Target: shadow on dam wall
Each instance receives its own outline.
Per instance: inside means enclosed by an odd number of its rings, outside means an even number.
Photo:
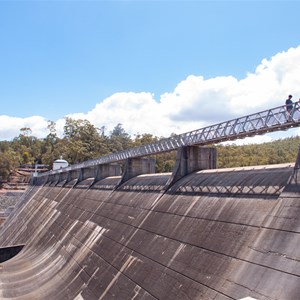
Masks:
[[[297,175],[293,164],[271,166],[194,171],[169,185],[172,173],[139,175],[122,183],[122,176],[112,176],[96,181],[91,177],[79,182],[72,180],[31,186],[26,196],[6,222],[0,234],[0,244],[2,248],[17,245],[25,245],[15,257],[0,264],[0,299],[90,299],[208,299],[223,300],[250,297],[257,299],[300,299],[300,202]]]

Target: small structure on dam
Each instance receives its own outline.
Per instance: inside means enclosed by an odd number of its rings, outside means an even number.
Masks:
[[[60,170],[58,169],[64,168],[69,166],[69,164],[66,160],[62,159],[62,157],[60,157],[60,159],[55,160],[53,163],[53,169],[54,171],[56,170]]]
[[[275,299],[294,300],[300,297],[300,250],[298,246],[300,237],[300,200],[299,177],[300,153],[295,163],[266,166],[247,167],[230,169],[216,169],[217,154],[215,148],[196,145],[178,146],[176,164],[172,173],[154,174],[154,159],[140,156],[125,157],[128,152],[97,160],[51,172],[45,173],[35,178],[34,183],[29,187],[23,200],[9,217],[0,233],[1,254],[7,259],[0,263],[0,299],[36,299],[118,299],[122,300],[131,299],[203,299],[207,300],[252,299],[266,300]],[[125,168],[121,175],[116,156],[125,161]],[[152,145],[145,149],[159,149]],[[8,258],[6,249],[11,250]],[[142,153],[137,149],[132,153]],[[298,126],[299,119],[293,125]]]

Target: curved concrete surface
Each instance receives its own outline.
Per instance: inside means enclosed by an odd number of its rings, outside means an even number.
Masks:
[[[135,177],[120,185],[121,176],[105,178],[91,185],[93,179],[88,179],[76,184],[76,180],[31,187],[23,201],[6,222],[1,232],[0,247],[24,245],[22,251],[11,259],[0,264],[0,299],[90,299],[181,299],[205,299],[224,300],[251,297],[255,299],[300,299],[300,211],[299,190],[292,165],[281,166],[201,171],[187,175],[167,189],[171,174],[142,175]]]

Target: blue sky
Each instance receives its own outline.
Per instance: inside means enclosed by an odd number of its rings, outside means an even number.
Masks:
[[[55,121],[61,129],[65,115],[77,118],[86,118],[98,126],[106,126],[108,130],[120,122],[130,134],[148,132],[160,136],[174,132],[179,133],[206,125],[224,121],[233,116],[283,104],[287,93],[300,94],[300,69],[294,65],[300,65],[298,53],[300,49],[299,21],[300,1],[174,1],[0,1],[0,36],[1,40],[0,55],[0,95],[1,103],[0,118],[0,139],[8,139],[17,136],[21,127],[27,126],[33,128],[33,134],[41,137],[46,135],[45,124],[47,120]],[[245,93],[256,89],[257,97],[264,97],[263,106],[257,98],[257,105],[246,110],[237,109],[234,100],[229,108],[217,110],[214,118],[208,119],[218,102],[229,101],[228,87],[224,98],[224,88],[233,84],[239,92],[238,100],[250,102]],[[261,69],[270,69],[273,73],[293,74],[293,83],[280,81],[281,86],[274,89],[273,85],[266,90],[260,79],[250,87],[251,77],[258,77],[257,69],[265,59],[267,63]],[[281,53],[281,68],[272,64]],[[134,120],[132,115],[124,116],[130,111],[134,115],[141,115],[141,119]],[[203,113],[192,116],[194,111],[201,108]],[[246,90],[241,92],[244,81],[248,82]],[[143,119],[147,123],[144,127],[139,124]],[[155,114],[158,110],[161,114],[160,118]],[[291,54],[290,49],[294,49],[297,53]]]

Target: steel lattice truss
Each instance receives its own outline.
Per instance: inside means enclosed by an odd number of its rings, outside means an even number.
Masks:
[[[175,150],[183,146],[216,144],[221,142],[243,138],[255,135],[260,135],[265,133],[274,131],[285,130],[292,127],[296,127],[300,126],[300,104],[296,102],[290,115],[287,113],[285,105],[235,119],[216,124],[192,131],[160,140],[154,143],[133,148],[119,152],[110,154],[96,159],[90,160],[55,171],[50,171],[51,174],[95,166],[97,165],[122,161],[128,158],[141,157],[152,155]],[[49,174],[49,171],[40,175],[44,175]]]

